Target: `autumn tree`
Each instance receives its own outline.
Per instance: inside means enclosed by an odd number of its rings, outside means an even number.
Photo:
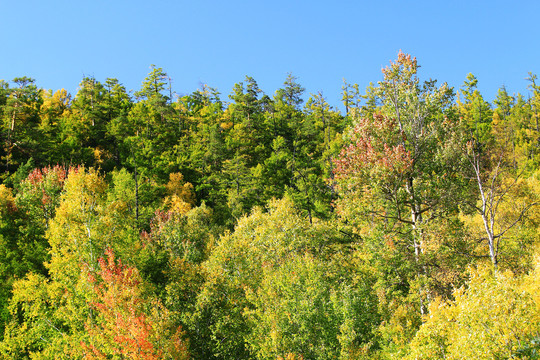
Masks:
[[[477,226],[483,230],[475,233],[480,243],[486,245],[479,256],[488,257],[491,261],[494,271],[498,268],[501,252],[506,247],[504,243],[515,227],[524,221],[528,212],[537,202],[537,197],[523,177],[528,165],[518,154],[517,147],[519,128],[518,124],[525,119],[515,119],[514,101],[507,93],[504,88],[500,90],[496,101],[497,107],[493,113],[489,105],[485,102],[477,89],[477,80],[473,75],[469,74],[462,90],[465,100],[458,103],[458,108],[468,136],[468,142],[463,147],[477,192],[478,196],[471,201],[471,206],[481,220]]]
[[[88,275],[96,272],[98,268],[98,260],[107,247],[111,247],[128,256],[131,245],[122,228],[127,225],[121,222],[114,223],[106,196],[107,182],[94,170],[88,170],[81,167],[70,169],[54,217],[49,221],[46,235],[49,243],[51,258],[45,265],[48,272],[47,276],[32,272],[14,283],[13,296],[9,304],[10,318],[1,348],[5,356],[19,358],[35,353],[35,358],[50,358],[60,353],[75,357],[81,352],[80,342],[85,333],[84,323],[94,314],[90,304],[94,300],[88,280]]]
[[[418,65],[416,59],[400,52],[397,60],[383,70],[384,79],[377,86],[368,88],[367,98],[380,105],[372,112],[367,108],[359,109],[354,128],[350,131],[350,143],[344,147],[336,161],[334,172],[340,197],[337,204],[341,218],[354,226],[356,232],[369,238],[378,238],[387,244],[388,255],[397,247],[402,269],[406,263],[408,267],[402,274],[402,284],[407,284],[403,290],[412,296],[417,290],[418,314],[425,314],[431,291],[425,283],[439,267],[442,260],[432,256],[444,253],[435,249],[448,248],[448,241],[438,241],[439,237],[430,228],[436,221],[450,225],[455,222],[452,218],[458,213],[461,195],[466,193],[467,183],[462,176],[463,161],[460,151],[461,140],[457,119],[450,110],[454,92],[445,84],[437,88],[434,79],[421,83],[417,75]]]
[[[508,272],[501,272],[497,278],[493,277],[490,266],[471,270],[471,278],[467,286],[455,290],[454,299],[446,301],[438,299],[430,305],[430,314],[416,335],[411,344],[409,359],[459,359],[468,358],[483,359],[506,358],[537,358],[539,352],[538,337],[538,325],[540,321],[540,309],[538,305],[538,264],[530,274],[521,277]]]
[[[54,218],[56,209],[59,204],[66,176],[66,169],[59,166],[35,169],[13,189],[8,188],[3,184],[0,193],[1,198],[0,245],[0,276],[2,280],[0,291],[3,296],[1,311],[5,316],[0,324],[1,328],[8,319],[6,312],[9,301],[13,283],[30,272],[47,275],[48,271],[44,263],[50,259],[50,247],[45,235],[48,228],[50,220]]]
[[[182,337],[182,332],[180,328],[174,328],[170,321],[167,309],[158,301],[154,301],[144,293],[143,282],[136,268],[124,265],[120,260],[116,260],[112,249],[105,251],[107,258],[99,258],[99,270],[96,275],[89,273],[89,281],[93,286],[93,290],[96,296],[91,305],[96,314],[89,318],[85,325],[88,334],[81,341],[82,350],[84,359],[101,359],[118,356],[130,359],[188,359],[186,345]]]
[[[10,298],[10,294],[14,278],[14,274],[18,273],[20,257],[16,244],[16,239],[18,234],[14,226],[14,220],[17,215],[17,208],[15,202],[15,198],[11,190],[2,184],[0,187],[0,213],[1,217],[0,224],[0,274],[2,281],[2,285],[0,288],[0,298],[3,305],[0,309],[0,330],[3,334],[4,327],[9,317],[7,309],[7,304]]]

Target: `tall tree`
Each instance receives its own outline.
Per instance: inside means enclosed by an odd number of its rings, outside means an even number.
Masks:
[[[429,239],[429,227],[433,220],[447,217],[457,213],[460,196],[455,195],[463,193],[464,182],[460,174],[462,164],[460,150],[460,140],[457,120],[449,110],[453,97],[453,90],[444,84],[438,88],[434,79],[421,83],[417,76],[418,65],[416,59],[400,52],[397,60],[383,70],[384,79],[366,95],[381,105],[375,113],[368,113],[357,119],[351,135],[351,143],[343,149],[336,163],[335,173],[341,198],[338,202],[338,209],[343,217],[354,224],[360,220],[360,226],[381,230],[385,237],[394,236],[393,242],[406,254],[411,254],[417,279],[426,278],[430,270],[425,262]],[[419,291],[419,313],[425,314],[429,291],[422,285]]]
[[[133,104],[131,98],[124,87],[117,79],[111,78],[107,78],[105,84],[106,91],[105,104],[105,114],[107,119],[106,138],[109,144],[109,148],[111,160],[116,166],[124,165],[125,160],[129,155],[129,151],[125,149],[123,142],[125,134],[125,129],[129,112]]]
[[[514,119],[514,99],[510,97],[504,88],[500,90],[495,101],[497,107],[494,112],[477,89],[477,79],[469,73],[463,87],[464,101],[458,101],[458,109],[462,120],[468,133],[468,141],[463,150],[467,157],[477,191],[478,197],[473,200],[471,205],[481,219],[481,243],[487,245],[487,249],[480,256],[489,257],[496,273],[498,267],[503,240],[516,225],[521,222],[529,209],[536,204],[536,196],[529,191],[527,185],[521,179],[526,166],[526,162],[518,161],[516,149],[519,124],[523,119]],[[514,204],[514,214],[508,213],[504,209],[511,197]],[[521,194],[529,194],[524,198]]]
[[[17,166],[25,162],[29,158],[33,156],[39,157],[41,145],[39,141],[40,137],[39,124],[40,123],[39,112],[42,100],[34,79],[26,77],[12,79],[15,87],[6,89],[9,95],[3,108],[3,122],[2,126],[3,138],[3,154],[5,177],[16,170]]]

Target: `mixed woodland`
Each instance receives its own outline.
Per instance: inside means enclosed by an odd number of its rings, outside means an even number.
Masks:
[[[34,79],[22,77],[0,82],[0,358],[9,359],[447,359],[540,358],[540,85],[535,74],[528,74],[528,93],[511,95],[503,86],[492,103],[483,98],[471,73],[458,90],[435,80],[421,80],[417,59],[401,52],[365,90],[344,80],[340,110],[330,105],[322,94],[308,94],[292,74],[273,95],[263,94],[254,78],[247,77],[226,96],[206,85],[188,95],[177,95],[165,70],[154,65],[137,92],[130,92],[116,79],[83,78],[75,94],[38,88]]]

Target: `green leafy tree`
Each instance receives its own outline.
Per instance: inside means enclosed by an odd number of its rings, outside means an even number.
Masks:
[[[92,77],[86,77],[81,81],[78,91],[71,104],[69,112],[65,113],[60,122],[59,140],[62,144],[59,154],[56,154],[56,161],[72,164],[84,164],[88,166],[98,166],[110,171],[118,159],[118,150],[115,142],[109,131],[109,127],[112,120],[121,113],[126,112],[121,94],[122,90],[116,81],[108,79],[106,86]],[[113,111],[113,106],[118,108]]]
[[[330,311],[331,305],[312,308],[304,303],[310,301],[304,287],[313,286],[307,293],[318,296],[321,301],[329,296],[323,289],[333,288],[336,292],[343,291],[347,284],[360,293],[368,288],[361,286],[355,287],[354,281],[337,276],[333,280],[324,278],[321,270],[309,276],[310,271],[320,263],[316,259],[330,261],[332,271],[347,263],[348,243],[325,223],[315,221],[313,225],[295,210],[290,199],[270,203],[268,214],[256,208],[251,215],[240,220],[234,232],[221,237],[208,259],[203,265],[206,280],[198,296],[195,310],[187,327],[190,333],[197,333],[198,337],[192,336],[193,353],[202,358],[251,358],[256,355],[265,358],[278,354],[286,356],[286,351],[308,350],[308,338],[323,347],[330,343],[334,346],[342,346],[337,338],[341,321],[351,323],[358,312],[346,316],[335,313],[328,314],[333,327],[323,334],[314,330],[302,335],[302,329],[307,329],[316,318],[325,318],[325,310]],[[279,346],[278,350],[267,343],[265,338],[272,335],[266,332],[273,322],[272,318],[280,321],[280,328],[275,331],[283,331],[283,344],[295,342],[294,338],[298,336],[297,346]],[[354,335],[343,327],[343,352],[347,352],[345,344],[349,339],[354,346],[361,346],[362,340],[370,337],[369,333],[372,329],[371,323]],[[299,270],[298,277],[290,278],[285,277],[304,255],[314,261],[303,270]],[[287,321],[285,313],[281,313],[280,309],[292,312],[295,306],[305,309],[305,313],[295,320]],[[287,296],[281,300],[277,297],[271,298],[271,293],[281,286],[286,286]],[[361,300],[370,308],[372,298],[364,292]],[[313,356],[314,347],[306,355]],[[253,346],[246,347],[246,340]],[[334,350],[333,355],[342,350]],[[262,314],[269,312],[267,318]],[[344,274],[351,273],[342,269]],[[286,285],[289,279],[293,283]],[[273,280],[277,281],[273,288]]]
[[[229,157],[226,141],[227,134],[230,128],[229,120],[223,118],[223,106],[215,89],[204,86],[201,90],[180,98],[175,105],[179,114],[178,125],[181,135],[177,142],[172,148],[170,158],[177,169],[171,172],[180,171],[188,182],[193,183],[198,199],[204,199],[213,207],[220,207],[220,213],[226,214],[223,197],[224,195],[220,183],[222,164],[225,159]]]
[[[459,98],[457,102],[459,113],[461,117],[474,137],[478,141],[482,143],[488,143],[491,139],[491,126],[493,115],[491,105],[483,99],[483,97],[477,88],[478,80],[473,74],[469,73],[467,79],[462,87],[461,92],[463,99]]]
[[[289,168],[294,171],[293,182],[286,192],[295,200],[296,206],[306,211],[311,223],[314,216],[321,218],[329,216],[331,209],[331,202],[334,195],[332,187],[326,183],[325,179],[332,179],[334,165],[332,159],[337,153],[333,146],[336,138],[343,129],[342,117],[331,109],[322,94],[318,93],[309,98],[304,110],[305,115],[302,126],[299,131],[295,145],[297,149],[296,161],[289,161]]]
[[[104,114],[106,118],[106,127],[105,140],[108,146],[101,150],[100,148],[96,155],[98,165],[108,170],[113,164],[117,166],[125,165],[125,159],[130,155],[123,146],[124,133],[129,112],[133,104],[131,98],[122,84],[116,78],[107,78],[104,85],[106,91],[106,95],[104,99]]]
[[[309,253],[293,255],[277,266],[263,264],[263,278],[257,290],[247,292],[246,297],[252,302],[254,309],[246,310],[245,314],[252,329],[246,340],[259,359],[275,359],[288,354],[299,354],[305,359],[357,359],[368,355],[373,338],[372,328],[378,324],[378,317],[375,297],[365,278],[355,278],[361,283],[354,283],[349,270],[335,263],[319,259]]]
[[[62,162],[63,158],[62,149],[59,145],[61,127],[65,118],[69,116],[71,109],[71,95],[65,89],[61,89],[54,92],[51,90],[41,90],[41,94],[43,101],[40,110],[40,124],[39,128],[42,136],[39,141],[42,147],[42,154],[36,159],[41,166],[49,165]]]
[[[342,95],[342,101],[345,108],[345,115],[349,117],[351,110],[356,109],[361,109],[360,103],[362,102],[363,97],[360,92],[358,84],[349,84],[343,78]]]
[[[29,157],[39,158],[41,154],[40,149],[41,149],[39,124],[40,122],[39,112],[42,100],[34,79],[26,77],[12,79],[16,87],[3,89],[7,94],[3,108],[2,126],[3,140],[3,152],[2,157],[5,171],[4,178],[8,176],[10,172],[14,172],[19,165],[26,162]]]

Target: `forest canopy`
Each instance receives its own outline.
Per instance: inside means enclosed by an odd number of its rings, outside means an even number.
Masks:
[[[492,103],[482,97],[476,77],[470,73],[458,90],[436,80],[420,81],[418,59],[402,52],[383,69],[381,79],[361,91],[358,84],[343,82],[341,112],[320,93],[309,95],[291,73],[274,95],[265,94],[249,75],[226,96],[205,85],[189,95],[176,95],[166,71],[154,65],[136,93],[128,92],[118,79],[83,78],[75,94],[38,88],[34,79],[22,77],[0,83],[0,357],[7,359],[81,358],[86,359],[447,359],[540,358],[539,206],[540,196],[540,89],[536,75],[530,73],[528,94],[509,94],[503,86]]]

